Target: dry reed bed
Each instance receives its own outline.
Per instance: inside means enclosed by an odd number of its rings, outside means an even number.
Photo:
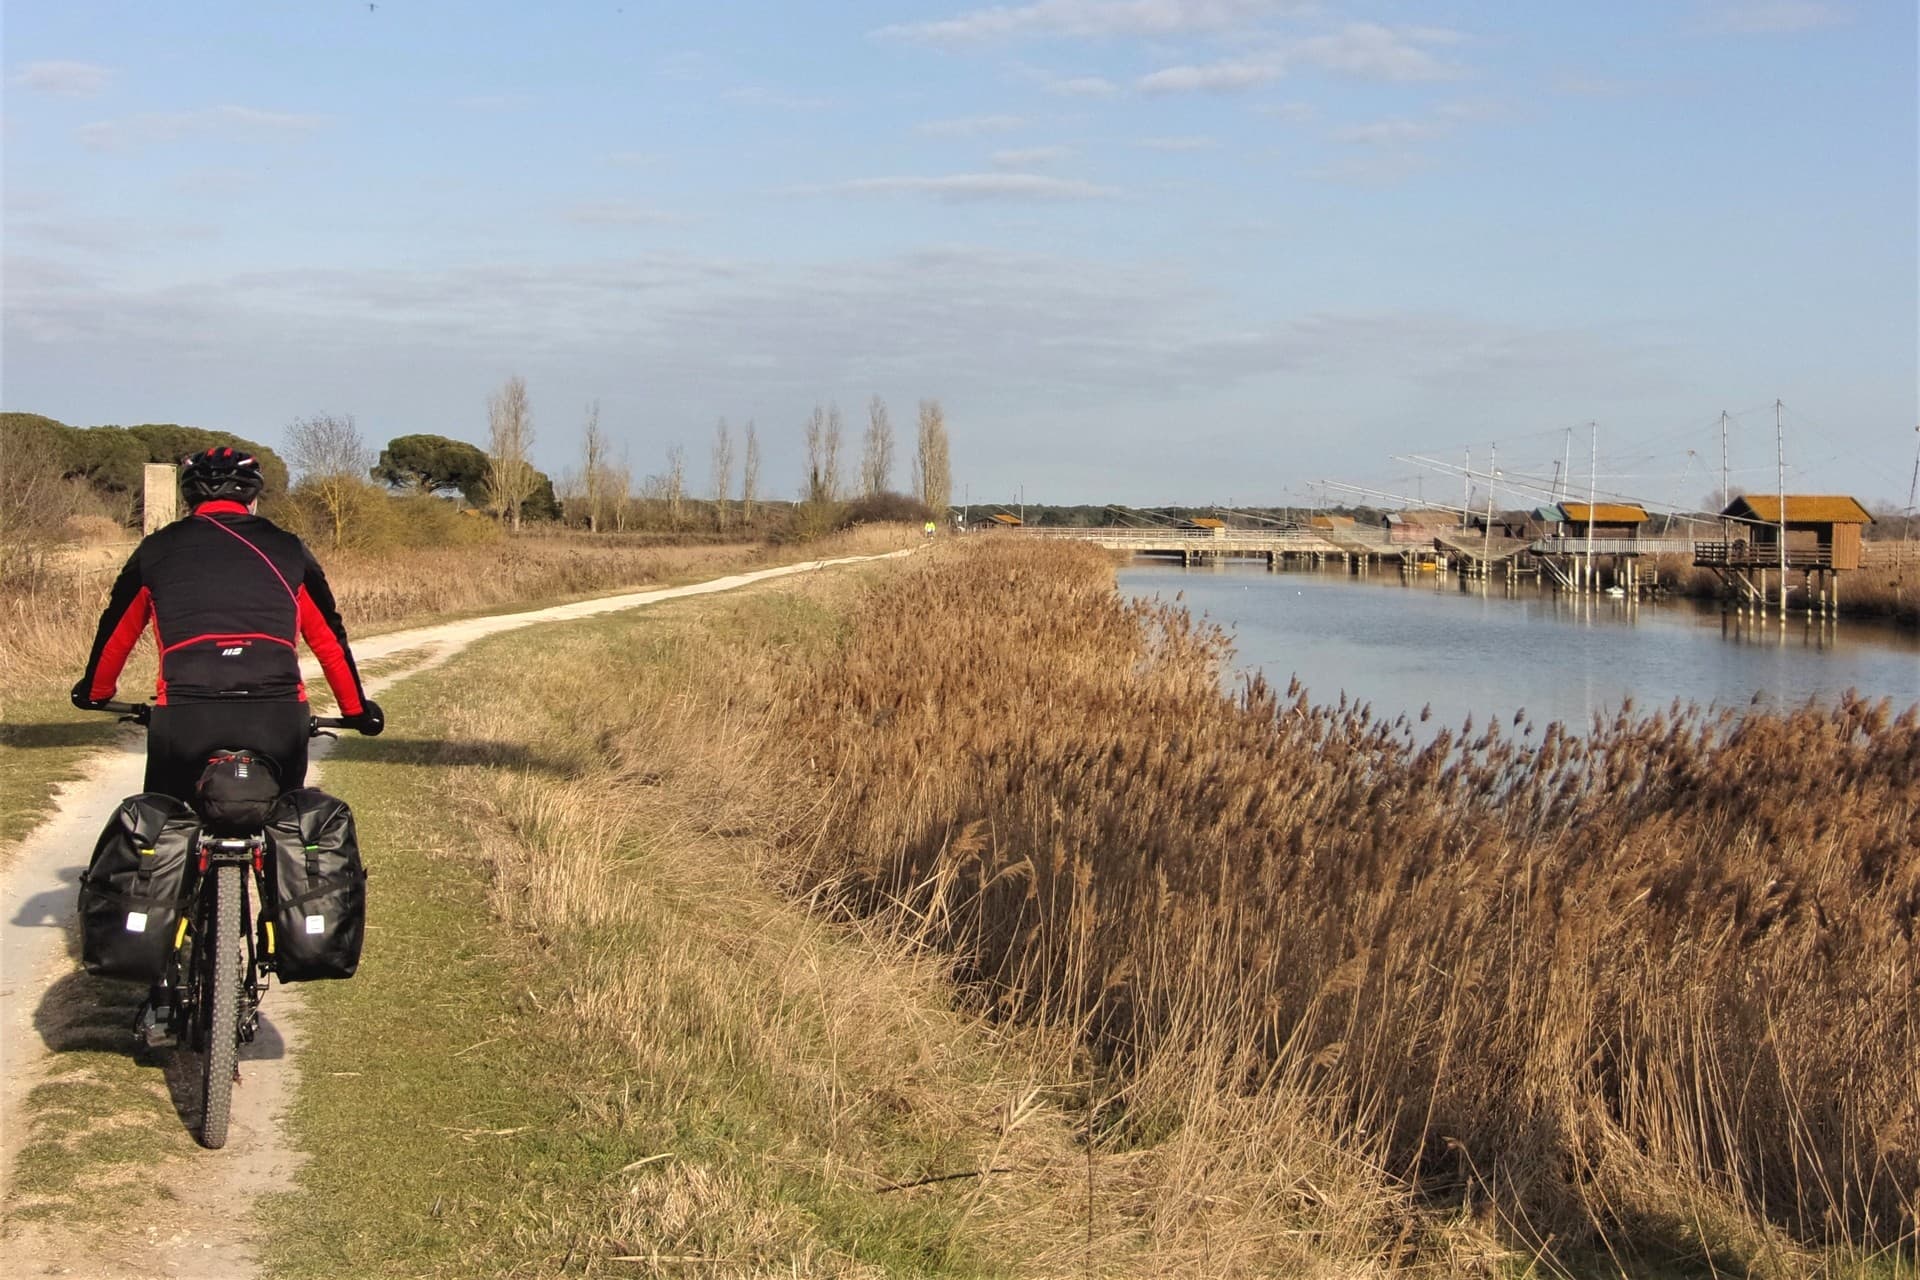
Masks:
[[[1792,1242],[1912,1256],[1920,1197],[1920,855],[1920,717],[1863,702],[1737,719],[1679,707],[1588,728],[1486,725],[1416,744],[1407,725],[1252,682],[1228,694],[1218,680],[1227,644],[1180,610],[1123,603],[1102,558],[1072,547],[990,545],[940,555],[882,581],[858,607],[846,645],[809,679],[782,737],[805,745],[804,773],[822,803],[788,831],[795,889],[894,917],[951,952],[991,1008],[1078,1028],[1116,1072],[1120,1130],[1151,1134],[1196,1103],[1281,1095],[1304,1100],[1354,1148],[1428,1189],[1487,1208],[1524,1240],[1594,1232],[1614,1246],[1802,1265]]]
[[[633,1110],[697,1118],[742,1095],[761,1109],[748,1131],[787,1136],[785,1145],[723,1168],[702,1162],[665,1128],[645,1141],[684,1153],[632,1198],[620,1184],[570,1203],[556,1222],[553,1252],[695,1254],[729,1259],[730,1274],[868,1274],[821,1248],[821,1229],[773,1206],[771,1186],[798,1177],[816,1181],[841,1212],[879,1214],[897,1202],[886,1186],[960,1175],[899,1197],[931,1215],[914,1229],[877,1215],[870,1230],[948,1230],[1017,1275],[1229,1276],[1491,1275],[1501,1254],[1478,1232],[1425,1212],[1356,1145],[1342,1150],[1295,1092],[1233,1096],[1203,1079],[1176,1103],[1181,1123],[1149,1136],[1115,1098],[1090,1088],[1084,1050],[1071,1035],[950,1013],[955,1000],[944,958],[878,921],[829,930],[767,892],[767,882],[791,879],[779,835],[799,812],[829,820],[835,798],[794,775],[809,747],[785,733],[854,608],[844,580],[814,579],[734,602],[653,612],[631,630],[599,626],[549,633],[541,643],[551,662],[499,666],[490,698],[455,714],[453,741],[540,744],[536,759],[503,745],[497,768],[464,768],[444,778],[452,811],[473,815],[475,838],[459,849],[488,859],[496,912],[538,936],[550,961],[576,975],[561,1024],[585,1061],[617,1056],[637,1074]]]

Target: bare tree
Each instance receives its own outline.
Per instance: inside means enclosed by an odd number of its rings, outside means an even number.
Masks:
[[[300,492],[311,497],[328,523],[331,545],[337,549],[345,544],[350,515],[367,487],[372,457],[351,416],[318,415],[296,421],[287,428],[287,456]]]
[[[605,513],[605,493],[607,477],[606,441],[599,424],[599,403],[596,399],[587,406],[583,437],[583,463],[580,482],[589,532],[598,533],[601,529]]]
[[[827,419],[826,410],[817,404],[803,427],[806,457],[806,472],[804,480],[804,501],[810,504],[824,504],[832,501],[832,484],[828,473]]]
[[[750,419],[745,428],[745,434],[741,502],[743,522],[751,523],[755,514],[760,465],[760,451],[754,422]]]
[[[938,518],[942,518],[950,503],[951,491],[950,451],[943,410],[937,399],[921,400],[919,407],[915,475],[921,501]]]
[[[516,530],[521,528],[521,505],[534,493],[538,480],[529,455],[534,436],[525,378],[514,374],[499,391],[488,397],[489,442],[487,479],[488,509]]]
[[[604,479],[606,495],[616,531],[624,532],[630,518],[632,479],[631,467],[623,449],[620,458],[607,466]]]
[[[843,418],[836,403],[828,406],[822,453],[822,462],[825,485],[825,495],[828,502],[838,502],[842,493],[840,463],[843,432]]]
[[[683,447],[677,444],[670,447],[667,453],[667,471],[664,476],[664,495],[667,503],[669,520],[675,530],[681,528],[683,513],[683,501],[685,490],[685,452]]]
[[[729,507],[734,456],[730,427],[723,416],[717,421],[711,456],[711,467],[717,529],[725,532],[729,522]]]
[[[871,497],[886,491],[891,485],[895,446],[893,429],[886,404],[876,393],[869,403],[869,422],[865,438],[861,474],[863,496]]]

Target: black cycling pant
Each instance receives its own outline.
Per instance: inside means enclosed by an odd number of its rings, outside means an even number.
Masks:
[[[224,749],[243,748],[271,759],[275,763],[282,791],[303,787],[307,769],[311,712],[308,703],[296,701],[235,701],[159,705],[152,709],[147,738],[146,791],[164,793],[190,803],[209,756]]]

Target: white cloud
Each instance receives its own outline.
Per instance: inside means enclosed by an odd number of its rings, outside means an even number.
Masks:
[[[112,69],[92,63],[67,60],[49,60],[29,63],[20,69],[10,80],[15,86],[35,92],[68,97],[91,97],[105,91],[114,76]]]
[[[567,220],[584,225],[617,226],[637,226],[664,225],[682,221],[680,216],[639,202],[624,200],[606,200],[582,203],[571,207],[563,213]]]
[[[1118,86],[1106,78],[1097,76],[1080,76],[1051,81],[1046,86],[1049,92],[1064,96],[1097,97],[1111,96],[1119,92]]]
[[[759,405],[771,488],[800,471],[794,434],[764,428],[790,407],[795,420],[827,389],[935,388],[965,422],[970,458],[990,457],[998,428],[1015,455],[1048,433],[1022,432],[1007,415],[1087,415],[1085,424],[1057,434],[1084,470],[1086,450],[1111,441],[1116,421],[1147,426],[1229,386],[1298,393],[1329,422],[1342,465],[1384,450],[1354,399],[1379,394],[1428,414],[1501,412],[1537,419],[1540,404],[1613,405],[1621,387],[1669,386],[1678,355],[1594,333],[1443,311],[1239,310],[1193,279],[1151,264],[947,246],[882,257],[805,262],[713,259],[671,254],[520,264],[479,261],[441,268],[317,269],[187,276],[157,287],[109,263],[90,273],[32,257],[7,263],[6,339],[18,357],[17,402],[76,405],[69,417],[132,421],[98,385],[97,370],[137,357],[152,374],[128,394],[181,419],[221,426],[259,420],[263,406],[327,402],[348,388],[369,411],[369,431],[437,430],[456,435],[505,362],[525,371],[543,404],[603,397],[610,421],[710,421],[714,414]],[[1111,471],[1100,483],[1164,492],[1166,464]],[[653,456],[672,437],[624,427],[637,455]]]
[[[1072,156],[1072,149],[1065,146],[1054,145],[1000,150],[993,152],[989,157],[990,163],[999,168],[1022,170],[1057,163]]]
[[[897,194],[929,195],[949,202],[969,202],[991,200],[1014,200],[1048,202],[1112,198],[1118,194],[1115,190],[1081,180],[1026,173],[969,173],[937,176],[893,176],[856,179],[812,190],[831,193],[892,195]]]
[[[1287,124],[1301,124],[1308,123],[1318,118],[1319,110],[1313,104],[1302,102],[1277,103],[1262,104],[1252,109],[1258,114],[1276,119]]]
[[[1300,65],[1344,76],[1394,82],[1440,81],[1461,78],[1464,70],[1437,57],[1432,48],[1456,44],[1463,38],[1452,29],[1427,27],[1388,27],[1375,23],[1351,23],[1335,31],[1277,43],[1264,55],[1200,65],[1173,66],[1148,74],[1136,83],[1146,93],[1223,92],[1239,91],[1275,80]]]
[[[1316,6],[1296,0],[1040,0],[1022,5],[1005,5],[971,10],[949,19],[882,27],[878,35],[937,44],[958,44],[1024,36],[1131,37],[1161,37],[1242,29],[1266,19],[1310,11]]]
[[[1702,21],[1711,30],[1740,34],[1770,34],[1793,33],[1844,24],[1852,20],[1852,11],[1844,6],[1819,0],[1715,0],[1704,6]]]
[[[1292,44],[1287,53],[1289,60],[1307,63],[1332,72],[1368,79],[1402,82],[1457,79],[1463,74],[1460,69],[1438,59],[1429,48],[1457,44],[1461,39],[1459,33],[1445,28],[1417,27],[1390,28],[1378,23],[1351,23],[1336,32],[1310,37]]]
[[[1218,149],[1221,145],[1219,140],[1208,135],[1148,137],[1140,139],[1134,144],[1141,149],[1165,152],[1198,152]]]
[[[1356,152],[1331,164],[1305,172],[1304,176],[1318,181],[1347,186],[1378,187],[1395,185],[1416,174],[1433,169],[1436,163],[1432,157],[1404,147],[1383,146]]]
[[[1137,82],[1137,88],[1146,93],[1226,92],[1249,88],[1276,79],[1284,73],[1280,64],[1234,61],[1201,66],[1189,65],[1170,67],[1146,75]]]
[[[1001,114],[966,117],[925,122],[917,126],[917,131],[925,135],[944,137],[973,137],[1014,131],[1025,127],[1027,122],[1019,116]]]
[[[1441,137],[1450,131],[1450,125],[1438,120],[1415,120],[1402,117],[1346,126],[1335,129],[1332,134],[1334,140],[1342,143],[1378,146],[1389,145],[1402,145]]]
[[[77,131],[81,143],[96,150],[109,150],[132,146],[174,141],[195,134],[212,134],[243,140],[252,140],[313,131],[331,122],[326,115],[282,113],[235,105],[225,105],[197,110],[167,113],[147,113],[84,125]]]

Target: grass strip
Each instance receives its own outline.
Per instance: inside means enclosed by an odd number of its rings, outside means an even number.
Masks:
[[[691,617],[751,614],[789,646],[832,625],[821,610],[734,601],[695,603],[492,638],[438,670],[402,683],[384,702],[400,734],[439,741],[458,769],[381,741],[346,741],[326,766],[326,787],[354,804],[373,879],[367,959],[354,981],[310,987],[294,1142],[310,1154],[295,1194],[273,1198],[263,1212],[269,1267],[278,1276],[531,1274],[995,1275],[967,1223],[965,1182],[895,1194],[880,1189],[956,1165],[970,1154],[950,1124],[916,1124],[911,1105],[831,1107],[838,1076],[821,1089],[794,1090],[795,1063],[832,1061],[834,1021],[794,1015],[793,1005],[816,1003],[760,964],[741,965],[743,917],[801,973],[865,967],[828,933],[777,902],[744,864],[651,856],[645,832],[606,850],[606,874],[647,876],[647,909],[606,930],[586,921],[538,930],[499,918],[497,895],[536,834],[499,820],[500,789],[532,796],[594,777],[617,789],[591,738],[565,732],[597,694],[576,678],[572,702],[536,696],[555,671],[593,670],[603,681],[636,678],[663,694],[695,655],[675,635]],[[671,1013],[652,1019],[644,1045],[626,1041],[595,1000],[610,985],[648,988]],[[524,747],[481,734],[496,762],[476,765],[474,725],[522,719]],[[754,1051],[770,1017],[801,1039],[770,1058]],[[958,1026],[948,1009],[929,1007],[925,1018]]]

